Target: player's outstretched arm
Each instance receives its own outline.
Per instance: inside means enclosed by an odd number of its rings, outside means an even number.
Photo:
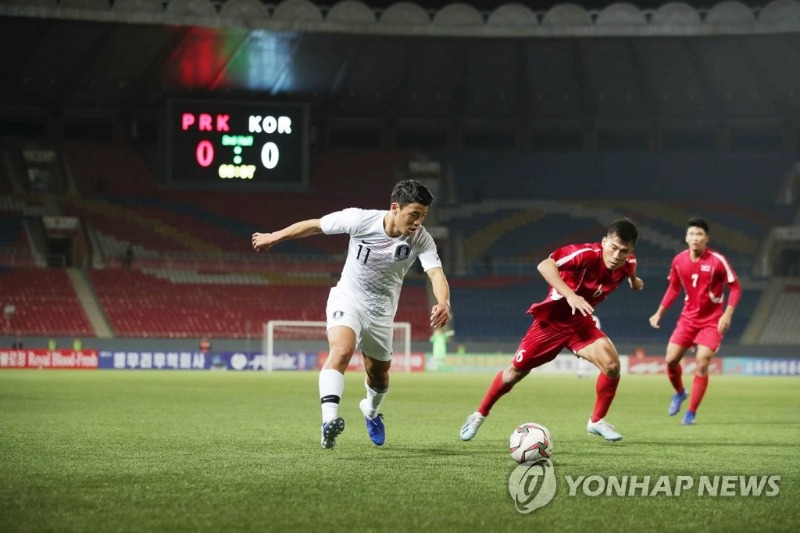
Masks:
[[[649,320],[651,327],[657,329],[661,326],[659,324],[664,313],[672,304],[679,294],[681,289],[680,278],[673,261],[673,265],[668,278],[669,283],[661,302],[656,312],[651,316]]]
[[[431,327],[438,328],[445,326],[449,322],[450,314],[450,294],[449,285],[442,268],[437,267],[430,269],[426,272],[432,284],[432,289],[437,302],[432,308],[430,317]]]
[[[267,250],[276,244],[283,241],[300,238],[322,233],[320,219],[310,219],[295,223],[281,230],[270,233],[254,233],[251,240],[253,248],[257,252]]]
[[[741,285],[738,279],[731,269],[732,274],[729,278],[728,283],[729,292],[727,305],[725,310],[718,323],[718,331],[722,334],[726,333],[730,328],[734,312],[742,296],[742,290]]]
[[[573,316],[576,312],[580,312],[583,316],[591,315],[595,309],[582,297],[576,294],[562,279],[555,260],[549,257],[538,264],[537,269],[548,284],[565,297],[572,310]]]

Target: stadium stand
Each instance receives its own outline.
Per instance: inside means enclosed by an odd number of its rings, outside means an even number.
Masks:
[[[93,336],[94,332],[65,269],[53,268],[0,268],[0,301],[5,306],[13,306],[15,310],[7,322],[6,329],[17,334],[49,336],[55,335],[76,336]]]
[[[277,192],[269,194],[256,194],[232,191],[173,190],[159,185],[153,171],[135,151],[121,143],[102,143],[64,142],[62,148],[81,196],[67,198],[62,203],[63,213],[83,217],[99,234],[103,254],[110,259],[117,258],[131,243],[138,257],[170,252],[215,253],[250,253],[249,237],[254,231],[281,228],[302,218],[314,218],[344,207],[385,208],[398,166],[409,157],[404,153],[331,151],[321,155],[312,178],[314,189],[306,193]],[[288,253],[317,255],[343,252],[345,245],[340,237],[286,242],[281,249]]]
[[[292,272],[268,273],[257,271],[233,273],[170,269],[109,269],[89,271],[89,276],[102,307],[116,335],[124,337],[148,337],[189,338],[209,335],[215,338],[260,338],[262,325],[270,320],[296,320],[315,321],[324,320],[328,288],[337,280],[325,271],[317,274]],[[408,286],[402,296],[397,321],[411,321],[414,339],[425,339],[429,333],[427,322],[427,295],[424,286]]]
[[[762,344],[785,345],[792,345],[800,343],[800,284],[795,280],[786,280],[780,282],[782,286],[768,319],[764,323],[758,342]]]
[[[268,319],[317,320],[324,316],[325,287],[335,283],[346,246],[346,237],[314,237],[282,244],[280,249],[258,257],[250,251],[249,234],[256,230],[283,226],[302,218],[354,205],[384,207],[388,189],[408,162],[409,153],[372,151],[332,150],[319,155],[310,193],[247,194],[233,191],[170,190],[159,185],[153,172],[137,152],[122,143],[69,143],[62,146],[79,194],[60,197],[61,214],[80,216],[93,236],[107,268],[88,272],[99,300],[116,335],[138,337],[187,337],[244,338],[258,335],[260,324]],[[773,226],[791,222],[792,207],[773,205],[772,194],[763,191],[747,205],[725,198],[706,203],[701,198],[713,188],[672,193],[665,200],[653,201],[657,186],[644,179],[638,199],[625,192],[620,199],[574,198],[553,187],[547,199],[527,199],[526,181],[512,184],[531,168],[543,168],[554,182],[579,168],[598,167],[603,180],[630,170],[627,158],[580,154],[550,155],[546,166],[539,155],[462,154],[454,156],[453,166],[465,173],[456,175],[455,191],[445,191],[440,198],[464,198],[460,203],[443,202],[435,208],[438,222],[448,228],[452,240],[462,239],[464,277],[456,276],[454,265],[448,265],[459,338],[489,342],[518,337],[530,321],[524,310],[547,293],[535,270],[536,263],[563,243],[598,241],[608,220],[626,215],[638,222],[642,235],[636,250],[641,273],[655,290],[633,295],[621,289],[603,309],[603,326],[613,337],[638,341],[652,334],[645,320],[631,322],[631,313],[647,317],[658,304],[671,257],[682,248],[685,219],[700,211],[712,221],[712,245],[730,257],[740,275],[746,277],[764,234]],[[415,340],[424,340],[429,334],[426,314],[418,311],[428,307],[425,279],[407,281],[397,320],[412,322]],[[27,206],[25,197],[5,196],[2,223],[6,250],[25,242],[19,215]],[[636,155],[645,170],[677,162],[670,155],[656,154],[646,157]],[[724,161],[718,172],[729,173],[740,157],[711,154],[707,158]],[[746,290],[741,306],[745,310],[756,306],[758,290]],[[132,269],[120,268],[129,247],[136,259]],[[657,172],[681,174],[686,168],[685,162]],[[739,336],[745,324],[738,320],[728,337]],[[713,166],[695,153],[704,173]],[[493,181],[488,188],[481,172],[489,172]],[[740,174],[754,172],[749,163]],[[768,170],[778,176],[778,163]],[[710,183],[724,179],[711,176]]]
[[[470,340],[506,339],[513,329],[518,335],[526,329],[530,318],[518,318],[532,302],[543,298],[547,289],[528,290],[526,284],[539,283],[535,265],[557,247],[567,243],[598,242],[608,221],[625,215],[638,223],[641,236],[635,252],[639,262],[639,274],[645,279],[648,290],[640,294],[620,289],[599,311],[605,329],[613,338],[642,343],[654,335],[646,320],[659,305],[673,255],[684,248],[685,222],[692,216],[703,216],[711,222],[711,246],[728,256],[745,286],[737,317],[727,338],[734,341],[742,335],[761,294],[761,288],[747,281],[762,243],[773,226],[793,224],[794,206],[775,205],[774,199],[792,159],[781,153],[772,162],[768,156],[756,155],[752,158],[736,154],[690,154],[685,157],[673,154],[531,155],[482,153],[449,155],[458,175],[457,181],[462,204],[440,208],[440,219],[448,226],[451,235],[464,235],[463,256],[477,266],[466,269],[467,277],[453,281],[453,299],[459,338]],[[664,180],[641,179],[635,187],[625,187],[618,176],[631,175],[633,165],[638,165],[640,175],[689,175],[688,179],[666,186]],[[581,180],[576,190],[562,186],[572,176],[593,175],[593,180]],[[491,302],[513,302],[513,309],[493,309]],[[766,176],[761,184],[748,183],[753,175]],[[543,173],[544,178],[524,179],[532,173]],[[674,312],[676,316],[681,303],[676,301]],[[485,279],[486,272],[494,275],[494,279]],[[545,187],[545,183],[560,184],[554,187]],[[481,303],[489,312],[481,313]]]
[[[106,269],[90,271],[89,277],[115,335],[127,337],[195,337],[210,335],[216,338],[245,338],[259,335],[258,324],[269,319],[290,317],[296,319],[304,319],[318,311],[312,295],[313,289],[306,286],[273,286],[264,284],[256,293],[250,283],[202,283],[198,282],[176,283],[148,272],[135,270]]]
[[[35,262],[25,230],[25,212],[30,211],[33,215],[39,207],[34,206],[30,210],[23,196],[11,192],[11,186],[8,181],[0,179],[0,183],[5,183],[6,192],[0,193],[0,265],[17,267],[34,266]]]
[[[23,221],[21,216],[17,214],[12,214],[4,213],[0,208],[0,248],[24,248],[26,244],[23,225]]]
[[[796,124],[784,120],[798,109],[798,96],[784,88],[797,86],[796,46],[784,27],[786,1],[735,13],[727,1],[705,12],[691,9],[690,34],[663,32],[676,14],[674,5],[647,12],[633,6],[608,6],[595,12],[570,4],[535,14],[518,6],[481,14],[462,5],[428,13],[406,5],[365,18],[359,24],[418,28],[426,38],[403,35],[334,35],[312,31],[266,36],[263,31],[222,26],[213,32],[154,19],[152,25],[127,25],[120,3],[111,2],[108,21],[59,22],[56,18],[4,17],[2,39],[14,57],[3,85],[11,113],[10,128],[30,133],[22,142],[4,142],[0,182],[1,264],[16,264],[28,244],[32,206],[80,217],[96,253],[90,277],[104,295],[125,290],[104,279],[117,276],[136,287],[112,300],[115,306],[129,300],[158,311],[159,291],[172,295],[179,308],[211,307],[240,318],[221,295],[224,288],[234,299],[260,289],[297,291],[332,283],[341,267],[346,237],[316,237],[283,243],[278,250],[257,256],[250,251],[249,234],[351,206],[385,208],[388,190],[415,156],[441,164],[442,193],[429,223],[446,228],[447,272],[453,286],[454,310],[466,333],[489,339],[509,337],[508,324],[544,293],[533,265],[565,242],[596,242],[609,219],[628,215],[640,225],[642,236],[636,250],[644,278],[662,281],[672,255],[683,247],[684,220],[697,213],[712,223],[712,246],[727,254],[741,276],[747,277],[769,229],[794,222],[795,207],[775,205],[776,191],[797,157]],[[256,102],[264,94],[309,105],[310,189],[304,192],[243,193],[230,190],[190,190],[191,184],[162,184],[162,118],[156,104],[167,98],[196,99],[200,93],[217,97],[225,93],[233,100]],[[19,186],[30,181],[19,149],[33,142],[57,150],[65,181],[49,195],[20,193]],[[242,335],[241,325],[232,319],[218,325],[203,314],[175,323],[185,310],[165,319],[174,335]],[[624,305],[607,305],[605,327],[626,326],[623,311],[650,314],[658,291],[633,296],[619,290]],[[132,335],[158,335],[162,324],[115,315],[116,329]],[[261,56],[270,49],[280,69],[259,68],[258,74],[243,67],[242,58]],[[348,5],[319,10],[321,24],[347,22]],[[427,306],[423,280],[410,279],[404,293]],[[45,35],[44,45],[27,49],[20,35]],[[107,53],[79,62],[98,43],[106,35]],[[573,34],[576,20],[598,32],[590,39]],[[239,31],[247,35],[239,48],[223,45]],[[494,31],[513,21],[514,39]],[[271,311],[253,306],[254,323]],[[289,309],[290,318],[303,318],[303,309]],[[730,35],[720,29],[732,23],[739,28]],[[486,302],[503,302],[486,314]],[[712,141],[694,147],[705,133]],[[645,334],[631,325],[630,336]]]

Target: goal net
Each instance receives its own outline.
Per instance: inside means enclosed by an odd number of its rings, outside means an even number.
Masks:
[[[262,351],[264,356],[267,370],[272,371],[276,369],[276,363],[291,354],[315,352],[328,352],[328,347],[325,321],[307,321],[271,320],[263,325]],[[393,349],[392,368],[401,369],[407,372],[411,372],[411,324],[407,322],[395,322],[393,330]],[[351,363],[357,362],[357,358],[361,357],[360,353],[356,352]]]

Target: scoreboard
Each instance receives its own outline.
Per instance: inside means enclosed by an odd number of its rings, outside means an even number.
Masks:
[[[173,100],[167,103],[166,120],[166,179],[168,184],[214,188],[227,188],[260,190],[305,189],[307,182],[308,152],[308,106],[301,104],[218,101],[201,101]]]

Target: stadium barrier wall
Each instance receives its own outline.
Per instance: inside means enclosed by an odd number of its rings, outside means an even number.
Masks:
[[[211,353],[168,351],[100,351],[99,369],[136,370],[221,370],[244,371],[249,370],[264,371],[269,367],[266,356],[260,352],[215,352]],[[318,368],[319,353],[315,352],[292,352],[277,354],[273,359],[273,370],[285,371],[314,370]]]
[[[160,350],[147,351],[133,350],[86,350],[82,351],[34,349],[36,350],[0,350],[0,369],[91,369],[140,370],[231,370],[235,371],[254,370],[267,370],[268,366],[267,356],[260,352],[250,352],[236,351],[203,353],[194,351]],[[329,352],[282,352],[274,356],[272,363],[273,371],[304,371],[321,369]],[[421,372],[425,370],[425,354],[420,352],[410,353],[410,371]],[[362,353],[355,352],[348,369],[363,371],[364,367]],[[394,354],[393,363],[397,369],[405,369],[405,354]]]
[[[709,373],[717,375],[800,376],[800,358],[716,357],[709,364]],[[437,360],[429,355],[427,363],[427,371],[436,372],[495,372],[507,368],[514,354],[447,354],[443,360]],[[621,374],[642,375],[666,375],[666,365],[664,356],[653,356],[637,357],[620,355]],[[549,374],[578,374],[579,358],[568,352],[560,353],[552,362],[535,369],[536,375]],[[693,357],[684,357],[682,364],[684,374],[692,374],[695,370],[697,360]],[[588,367],[588,373],[584,368],[584,373],[596,375],[598,369],[589,363],[585,363]]]
[[[645,374],[666,374],[666,366],[665,357],[653,356],[636,357],[624,356],[627,360],[627,369],[626,373],[642,375]],[[681,364],[684,374],[694,374],[697,365],[694,357],[684,356]],[[721,357],[715,357],[710,361],[708,373],[716,375],[723,374],[723,363]]]
[[[428,357],[427,370],[437,372],[495,372],[505,368],[510,364],[513,354],[492,353],[494,354],[467,353],[469,354],[447,354],[444,359],[438,361],[432,357]],[[578,370],[578,358],[572,354],[562,353],[549,363],[534,370],[539,374],[576,374]],[[594,371],[594,366],[590,365]]]
[[[800,376],[800,358],[772,358],[727,356],[727,357],[714,357],[709,364],[709,374],[765,376]],[[627,374],[666,374],[666,368],[664,357],[650,356],[639,358],[624,356],[628,359],[627,368]],[[682,364],[684,374],[693,374],[696,367],[696,360],[692,357],[684,357]]]
[[[426,368],[426,354],[419,352],[410,352],[410,366],[409,370],[412,372],[423,372]],[[364,371],[363,356],[361,352],[355,352],[348,366],[348,371]],[[406,367],[406,363],[405,354],[398,353],[394,353],[392,357],[392,369],[396,372],[402,372]],[[322,369],[329,352],[319,352],[319,356],[317,369]]]
[[[123,350],[111,351],[83,350],[24,350],[0,349],[0,369],[76,369],[179,370],[202,370],[263,371],[267,369],[267,357],[260,352],[244,352],[240,351],[203,353],[186,351],[151,351]],[[442,361],[420,352],[411,352],[410,366],[411,372],[497,372],[509,364],[512,354],[448,354]],[[800,357],[774,358],[729,356],[712,359],[709,371],[713,374],[752,376],[800,376]],[[273,361],[273,371],[315,371],[321,369],[328,352],[285,352],[276,355]],[[633,357],[624,355],[620,357],[622,374],[642,375],[665,374],[666,365],[662,356]],[[551,362],[535,370],[537,374],[578,374],[579,359],[570,353],[562,353]],[[348,367],[349,371],[360,371],[364,369],[362,353],[356,352]],[[683,361],[683,373],[693,373],[696,365],[695,358],[687,357]],[[405,355],[395,354],[392,365],[397,369],[405,368]],[[592,365],[587,363],[588,374],[596,374],[598,370]]]
[[[722,359],[723,367],[723,373],[731,375],[760,376],[800,376],[800,358],[784,359],[769,359],[746,357],[728,357]]]
[[[69,350],[26,350],[0,350],[0,369],[98,369],[98,353],[94,350],[77,351]]]

